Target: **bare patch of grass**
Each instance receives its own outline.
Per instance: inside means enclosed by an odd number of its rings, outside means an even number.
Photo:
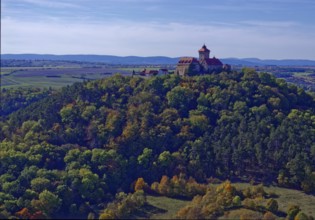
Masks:
[[[242,209],[233,210],[225,212],[226,213],[222,216],[218,218],[219,220],[230,219],[261,219],[263,218],[263,214],[259,212],[247,209],[241,208]]]
[[[157,213],[152,214],[150,217],[150,219],[174,219],[178,210],[183,207],[190,203],[190,201],[175,199],[162,196],[147,196],[147,200],[148,204],[153,206],[157,208],[165,211]]]
[[[279,210],[283,212],[287,212],[288,208],[292,205],[298,205],[305,214],[315,216],[315,196],[306,194],[303,192],[298,190],[283,188],[278,187],[274,186],[264,186],[264,190],[274,198],[278,201],[279,206]],[[249,187],[253,186],[247,183],[231,183],[238,189],[244,189],[248,187]]]

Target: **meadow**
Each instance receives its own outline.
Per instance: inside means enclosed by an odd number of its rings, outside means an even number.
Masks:
[[[315,196],[313,195],[307,194],[303,192],[298,190],[280,187],[274,186],[264,186],[264,190],[269,194],[273,194],[277,195],[275,199],[278,202],[280,211],[286,212],[288,207],[291,205],[298,205],[305,214],[315,216]],[[242,189],[240,190],[247,188],[251,186],[251,184],[247,183],[233,183],[233,185],[238,189]]]
[[[269,194],[274,194],[279,205],[279,211],[286,213],[288,208],[292,205],[298,205],[305,214],[313,216],[315,215],[315,211],[314,207],[315,201],[315,196],[306,194],[300,191],[296,190],[273,186],[264,186],[264,190]],[[150,210],[146,211],[146,218],[153,219],[174,219],[178,211],[190,203],[190,201],[178,199],[170,198],[163,196],[156,196],[148,195],[147,198],[148,205],[151,207]],[[219,219],[239,219],[240,215],[244,213],[244,208],[240,207],[239,209],[230,210],[225,212],[223,216],[219,217]],[[236,188],[242,190],[246,188],[253,186],[248,183],[232,183]],[[259,212],[251,210],[246,209],[247,212],[251,212],[258,217],[262,218],[263,214]],[[143,217],[140,216],[133,216],[139,219]]]

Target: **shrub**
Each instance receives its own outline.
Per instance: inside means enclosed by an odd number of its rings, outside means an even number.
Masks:
[[[301,210],[299,207],[300,206],[294,205],[293,205],[289,207],[287,213],[287,219],[289,220],[293,220],[295,217]]]
[[[308,216],[302,212],[300,212],[295,216],[294,220],[309,220]]]
[[[266,205],[267,210],[268,210],[274,213],[278,211],[278,202],[274,199],[269,199],[267,202],[267,207]]]
[[[239,196],[235,196],[233,199],[233,205],[237,206],[241,206],[241,198]]]
[[[272,212],[267,211],[264,215],[262,220],[276,220],[276,216],[271,213]]]

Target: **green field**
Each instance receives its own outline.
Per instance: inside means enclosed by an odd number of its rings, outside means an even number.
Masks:
[[[47,70],[61,70],[67,68],[82,68],[78,66],[56,66],[52,67],[1,67],[0,75],[7,75],[12,74],[16,72],[30,71],[35,70],[35,71],[38,70],[46,71]]]
[[[124,68],[119,68],[119,70],[127,71],[132,72],[134,70],[135,72],[139,72],[145,70],[143,69],[152,70],[158,70],[161,68],[157,67],[134,67],[136,68],[130,67],[122,67]]]
[[[1,80],[1,88],[23,87],[37,87],[41,88],[50,87],[57,87],[55,88],[61,87],[72,84],[76,82],[81,82],[84,80],[75,78],[66,75],[58,78],[49,78],[44,76],[30,77],[26,77],[24,78],[12,76],[4,77]]]

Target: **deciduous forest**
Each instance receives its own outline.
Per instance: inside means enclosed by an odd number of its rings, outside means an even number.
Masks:
[[[245,207],[252,207],[252,201],[258,194],[265,197],[264,206],[255,205],[272,215],[277,213],[278,206],[273,199],[261,190],[242,192],[235,190],[229,181],[214,189],[207,189],[208,179],[254,182],[298,189],[310,194],[315,194],[315,99],[302,89],[266,73],[258,73],[250,69],[243,69],[242,71],[190,77],[180,77],[171,75],[147,79],[117,75],[105,79],[76,83],[58,90],[48,89],[44,90],[32,89],[25,90],[1,89],[0,152],[0,218],[8,218],[13,216],[23,218],[98,217],[97,210],[102,218],[125,218],[124,214],[132,212],[127,209],[140,207],[145,203],[144,192],[193,199],[194,204],[183,209],[177,214],[178,219],[185,216],[205,218],[219,216],[228,205],[240,206],[242,201]],[[299,215],[298,207],[292,207],[290,220]],[[167,188],[172,182],[178,188]],[[124,211],[120,210],[125,203],[129,204]]]

